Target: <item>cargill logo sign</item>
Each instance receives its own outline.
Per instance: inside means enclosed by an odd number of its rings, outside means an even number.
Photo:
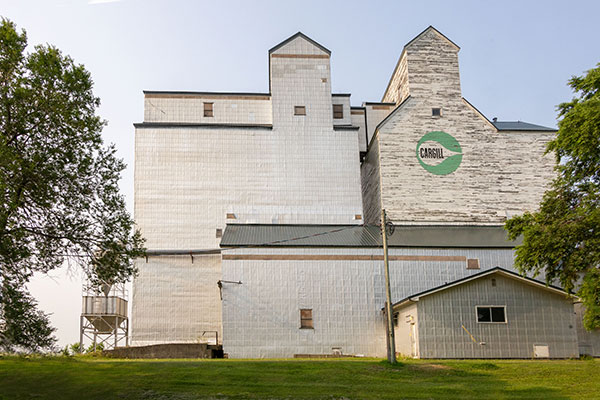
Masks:
[[[461,163],[463,154],[461,147],[457,140],[447,133],[440,131],[432,131],[424,135],[418,142],[416,149],[416,156],[421,166],[429,172],[436,175],[446,175],[455,171]]]

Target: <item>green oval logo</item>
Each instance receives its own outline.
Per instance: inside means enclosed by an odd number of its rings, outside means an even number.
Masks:
[[[432,131],[424,135],[417,144],[416,151],[416,156],[421,166],[429,172],[436,175],[446,175],[455,171],[461,163],[463,154],[461,147],[457,140],[452,136],[442,131]],[[434,142],[442,146],[422,146],[427,142]],[[453,153],[458,153],[446,157],[444,154],[444,149]],[[432,161],[443,160],[436,164],[427,163],[423,160]]]

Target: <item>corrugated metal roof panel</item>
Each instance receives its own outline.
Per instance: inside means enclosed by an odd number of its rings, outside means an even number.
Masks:
[[[556,129],[533,124],[520,121],[496,121],[492,122],[496,128],[500,131],[545,131],[552,132],[556,131]]]
[[[379,226],[351,225],[273,225],[251,224],[231,224],[226,227],[221,243],[221,247],[369,247],[381,247],[382,244]],[[511,248],[521,242],[508,242],[507,235],[502,226],[394,226],[394,233],[388,236],[388,246],[393,247],[434,247],[449,248],[453,247],[474,248]]]
[[[376,241],[363,226],[357,225],[252,225],[232,224],[227,226],[221,241],[221,247],[242,246],[275,246],[279,247],[298,246],[342,246],[361,247],[378,246]]]

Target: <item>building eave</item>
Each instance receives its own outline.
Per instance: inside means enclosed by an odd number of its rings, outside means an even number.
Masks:
[[[272,125],[268,124],[239,124],[217,123],[186,123],[164,122],[143,122],[141,123],[133,123],[134,127],[138,129],[167,128],[208,128],[210,129],[229,128],[238,129],[236,128],[247,129],[263,129],[272,130]]]
[[[491,275],[498,274],[512,279],[519,280],[527,284],[558,294],[568,296],[568,293],[561,288],[556,286],[546,284],[533,278],[526,277],[500,267],[494,267],[494,268],[453,281],[415,294],[407,297],[393,304],[392,308],[395,310],[403,307],[410,302],[418,302],[423,297],[457,286]]]
[[[271,98],[271,93],[247,92],[219,92],[197,91],[165,91],[143,90],[143,94],[148,98],[157,97],[182,96],[195,97],[214,96],[221,97],[229,97],[233,96],[240,97],[260,97]]]

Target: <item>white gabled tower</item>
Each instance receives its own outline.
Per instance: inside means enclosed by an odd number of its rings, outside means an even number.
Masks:
[[[461,92],[458,53],[461,48],[432,26],[431,25],[404,46],[402,53],[384,94],[382,101],[400,104],[409,96],[419,98],[435,96],[461,98]]]
[[[300,32],[299,32],[269,50],[270,80],[270,88],[272,99],[274,129],[299,130],[331,130],[333,125],[331,96],[330,51]],[[293,111],[295,106],[305,106],[306,115],[301,117],[295,116]]]

